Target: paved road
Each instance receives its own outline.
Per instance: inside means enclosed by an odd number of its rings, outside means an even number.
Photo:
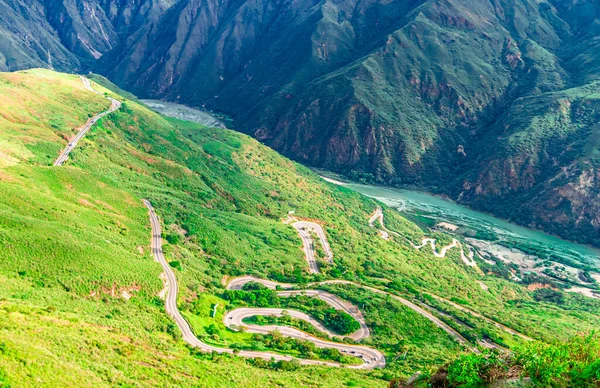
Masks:
[[[325,291],[312,289],[302,290],[292,290],[294,285],[287,283],[280,283],[248,276],[233,279],[228,285],[226,289],[235,290],[241,290],[246,283],[254,282],[259,283],[272,290],[278,290],[279,297],[289,297],[297,295],[302,295],[319,298],[337,310],[343,311],[350,315],[360,324],[360,328],[355,332],[347,336],[342,336],[326,329],[323,331],[332,337],[343,338],[347,337],[357,341],[359,341],[370,336],[370,331],[367,325],[364,317],[361,311],[351,303],[341,299],[335,295]],[[304,319],[299,316],[295,318],[307,320],[310,323],[317,322],[317,325],[312,324],[320,330],[320,324],[312,318]],[[286,310],[292,315],[299,312],[292,310]],[[225,323],[229,322],[226,318]],[[265,315],[257,313],[256,315]],[[304,313],[298,313],[304,316]],[[232,313],[237,310],[233,310]]]
[[[521,333],[487,317],[481,314],[449,300],[434,294],[428,293],[427,294],[440,301],[451,305],[455,308],[485,321],[510,334],[515,335],[523,339],[530,341],[532,338]]]
[[[274,331],[278,331],[285,336],[301,340],[310,341],[320,348],[329,348],[338,349],[341,353],[359,358],[363,360],[362,369],[368,369],[382,367],[386,364],[385,359],[381,352],[373,348],[362,346],[349,345],[344,343],[339,343],[320,339],[292,327],[276,325],[258,325],[243,323],[243,319],[258,315],[265,316],[272,316],[281,317],[285,310],[293,318],[305,320],[319,330],[330,335],[334,334],[313,318],[306,314],[298,311],[272,308],[240,308],[232,311],[225,315],[224,321],[227,326],[233,329],[237,327],[244,326],[247,328],[247,332],[253,333],[268,334]]]
[[[115,99],[109,97],[105,97],[111,102],[111,107],[107,110],[89,119],[86,124],[82,127],[76,136],[69,142],[67,146],[56,160],[53,166],[62,166],[68,158],[70,153],[75,149],[78,143],[87,133],[96,122],[101,118],[115,111],[121,107],[121,102]],[[84,84],[87,89],[97,94],[101,94],[96,91],[92,88],[90,81],[86,78],[80,75],[80,78]]]
[[[277,294],[282,297],[288,297],[296,295],[303,295],[311,297],[316,297],[322,300],[335,309],[345,312],[351,316],[360,324],[360,328],[355,332],[348,336],[350,338],[358,342],[359,341],[370,336],[370,331],[366,323],[366,321],[361,311],[356,306],[349,302],[341,299],[337,296],[325,291],[308,289],[310,290],[297,290],[281,291]],[[338,336],[342,338],[346,336]]]
[[[227,286],[227,290],[242,290],[245,285],[251,282],[255,282],[260,283],[266,287],[273,290],[282,289],[291,289],[295,286],[290,283],[281,283],[273,281],[257,278],[253,276],[244,276],[235,278],[230,281]]]
[[[255,316],[267,316],[281,317],[288,313],[290,317],[306,321],[315,328],[328,336],[340,338],[342,337],[335,334],[309,315],[300,311],[277,308],[238,308],[227,313],[224,317],[224,321],[225,325],[232,329],[236,330],[241,326],[247,327],[249,332],[261,333],[266,334],[276,330],[287,336],[285,332],[294,332],[300,334],[293,334],[289,336],[301,339],[306,339],[311,336],[299,330],[285,326],[277,326],[273,325],[267,326],[256,325],[245,323],[242,320]],[[258,330],[252,330],[255,326]]]
[[[342,353],[362,359],[363,364],[347,366],[351,368],[368,369],[386,366],[385,357],[376,349],[323,340],[291,327],[274,325],[265,326],[244,324],[242,319],[258,315],[268,315],[282,316],[284,309],[248,308],[234,309],[225,315],[224,323],[233,330],[245,325],[249,332],[267,334],[275,329],[286,336],[309,341],[322,348],[336,348]],[[178,310],[177,303],[178,284],[175,275],[163,255],[160,222],[150,203],[144,199],[144,204],[148,207],[152,228],[152,251],[155,258],[163,268],[167,283],[166,310],[179,327],[186,342],[206,352],[233,353],[232,349],[216,347],[202,342],[193,333],[188,323]],[[294,290],[294,285],[289,283],[279,283],[250,276],[233,279],[228,285],[228,289],[242,289],[244,285],[250,282],[258,282],[273,290],[277,290],[280,297],[289,297],[300,293],[308,296],[320,298],[333,307],[346,312],[355,318],[360,324],[360,329],[349,337],[359,340],[368,337],[370,333],[363,316],[358,308],[330,293],[318,289]],[[434,315],[415,304],[401,297],[376,288],[344,280],[332,280],[308,284],[308,288],[328,284],[348,284],[381,294],[388,295],[429,320],[460,342],[475,351],[464,337]],[[241,351],[238,355],[244,357],[283,360],[292,360],[292,357],[275,353],[251,351]],[[328,335],[337,336],[309,315],[298,311],[287,310],[291,317],[304,320]],[[303,364],[318,364],[339,367],[340,363],[301,359],[297,360]],[[330,251],[324,232],[320,236],[326,252]],[[297,230],[306,231],[302,221]],[[369,224],[375,223],[376,217]],[[309,250],[305,250],[309,256]]]
[[[306,221],[299,221],[292,224],[292,225],[298,232],[302,240],[306,259],[309,265],[309,273],[316,274],[320,273],[316,258],[316,252],[314,246],[314,242],[310,233],[312,230],[318,237],[327,257],[328,263],[333,263],[333,252],[330,247],[327,238],[323,229],[319,224]]]
[[[308,285],[333,284],[347,284],[366,289],[375,293],[387,295],[403,304],[422,316],[430,320],[434,324],[446,332],[460,343],[470,347],[470,343],[459,333],[434,315],[408,300],[397,295],[372,287],[349,281],[341,280],[331,280],[322,282],[310,284]]]
[[[470,343],[459,333],[434,315],[415,304],[397,295],[372,287],[349,281],[341,280],[331,280],[307,284],[310,287],[318,287],[319,285],[334,284],[346,284],[369,290],[376,293],[388,295],[411,309],[426,318],[446,332],[462,344],[470,347]],[[319,290],[284,290],[294,285],[265,280],[249,276],[239,278],[233,279],[228,285],[227,289],[242,289],[244,285],[250,282],[257,282],[262,284],[271,289],[277,290],[281,293],[290,293],[312,292],[312,296],[316,296],[324,300],[329,303],[322,295],[330,295],[342,303],[348,303],[327,292]],[[355,315],[355,311],[350,311],[343,309],[360,322],[362,327],[364,320],[361,312],[359,316]],[[369,330],[365,323],[366,330]]]
[[[167,313],[174,319],[181,332],[185,342],[206,352],[233,353],[232,349],[217,347],[201,342],[193,333],[189,324],[178,310],[177,302],[178,284],[174,273],[164,256],[162,249],[162,236],[160,222],[150,202],[143,199],[144,204],[148,208],[152,229],[152,236],[151,245],[153,255],[163,268],[167,283],[166,308]],[[352,365],[347,367],[358,369],[370,369],[385,365],[385,359],[377,350],[364,347],[341,344],[322,340],[314,337],[306,338],[320,347],[335,347],[350,355],[363,358],[364,362],[359,365]],[[244,357],[292,361],[296,358],[275,353],[252,351],[240,351],[238,355]],[[336,367],[343,366],[338,363],[304,359],[297,359],[301,364],[310,365],[324,365]]]
[[[420,249],[426,245],[430,245],[433,252],[436,257],[445,257],[448,250],[454,247],[459,247],[460,249],[462,259],[467,265],[475,267],[477,265],[473,259],[473,253],[471,252],[468,256],[464,254],[464,251],[462,245],[458,240],[454,239],[451,245],[443,247],[439,253],[436,250],[435,244],[436,240],[427,238],[423,239],[421,245],[417,246],[403,236],[396,232],[390,230],[385,227],[383,217],[383,212],[381,207],[377,207],[375,212],[368,222],[370,227],[375,228],[374,222],[378,220],[382,229],[389,233],[408,241],[415,249]],[[518,336],[526,340],[531,340],[531,338],[485,316],[458,304],[434,294],[428,293],[431,296],[443,302],[447,303],[460,310],[483,320],[484,320],[500,329],[505,331],[510,334]],[[501,348],[498,344],[492,344],[497,347]]]

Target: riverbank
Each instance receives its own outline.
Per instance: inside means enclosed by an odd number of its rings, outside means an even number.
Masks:
[[[495,269],[501,267],[514,282],[525,282],[537,278],[550,283],[558,283],[566,290],[579,293],[589,297],[597,297],[598,281],[600,270],[600,249],[568,241],[546,233],[517,225],[490,215],[473,210],[437,196],[414,190],[377,186],[344,181],[323,171],[318,171],[322,178],[330,183],[342,186],[373,198],[399,211],[407,218],[421,226],[422,230],[435,230],[454,235],[463,239],[475,248],[480,260]]]

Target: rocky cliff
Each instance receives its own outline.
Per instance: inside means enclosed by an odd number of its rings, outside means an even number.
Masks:
[[[42,0],[0,0],[0,70],[7,71],[36,67],[51,67],[68,71],[88,69],[96,59],[120,44],[121,40],[147,23],[156,20],[175,0]]]

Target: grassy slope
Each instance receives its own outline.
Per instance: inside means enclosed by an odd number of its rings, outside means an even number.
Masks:
[[[325,183],[308,170],[285,159],[244,135],[164,118],[129,100],[122,109],[101,121],[79,145],[64,168],[47,167],[66,143],[67,129],[85,121],[88,113],[97,113],[108,105],[105,99],[85,91],[76,77],[41,71],[0,75],[0,99],[22,104],[19,109],[1,110],[0,154],[11,156],[0,172],[0,306],[6,313],[0,321],[1,365],[9,380],[34,384],[38,378],[53,385],[65,384],[74,376],[83,376],[92,384],[195,385],[200,381],[213,386],[313,385],[339,386],[340,381],[369,386],[386,384],[379,378],[430,370],[461,350],[430,322],[393,302],[372,303],[369,295],[353,295],[352,287],[344,292],[367,301],[366,317],[377,328],[370,342],[390,354],[407,351],[408,361],[396,360],[384,371],[364,372],[310,367],[291,373],[256,368],[238,359],[212,361],[186,349],[156,295],[162,287],[159,266],[149,257],[149,222],[140,198],[150,198],[161,217],[168,240],[164,250],[176,268],[181,287],[180,306],[200,336],[218,344],[253,343],[251,336],[228,332],[218,319],[210,318],[207,311],[216,302],[224,309],[227,303],[219,298],[224,277],[250,273],[257,276],[297,282],[309,281],[299,239],[294,230],[280,221],[293,208],[298,216],[320,220],[325,225],[335,257],[335,268],[325,268],[322,278],[341,277],[372,284],[383,284],[378,278],[400,281],[407,296],[424,290],[468,303],[472,307],[536,337],[566,336],[592,328],[600,309],[597,303],[575,306],[577,296],[565,296],[574,302],[562,307],[535,303],[527,290],[501,279],[485,277],[463,266],[455,253],[445,260],[436,259],[427,251],[417,252],[400,242],[385,242],[365,222],[376,205],[372,201],[346,190]],[[416,240],[423,234],[415,225],[388,211],[389,225]],[[214,323],[218,334],[207,336],[204,328]],[[484,279],[491,292],[484,292],[475,280]],[[122,297],[123,291],[134,296],[128,301]],[[515,339],[503,337],[509,345]]]
[[[19,85],[20,92],[29,96],[27,109],[22,109],[27,117],[13,121],[30,123],[20,132],[2,124],[2,144],[16,145],[26,141],[31,153],[14,154],[13,165],[0,170],[2,194],[0,220],[0,285],[1,305],[0,336],[1,348],[0,367],[9,383],[28,385],[43,384],[58,386],[73,384],[93,386],[115,384],[172,385],[196,386],[200,381],[209,386],[228,386],[235,385],[262,386],[282,384],[304,386],[320,375],[323,386],[337,386],[340,381],[364,381],[363,385],[378,385],[375,381],[344,370],[329,371],[308,369],[300,373],[277,372],[250,367],[245,360],[210,361],[204,356],[193,356],[180,340],[156,295],[161,288],[160,267],[149,255],[149,228],[147,214],[136,195],[120,187],[116,177],[121,175],[118,167],[100,166],[97,176],[79,167],[52,168],[44,165],[67,142],[56,140],[56,150],[48,151],[36,146],[57,136],[49,120],[35,120],[48,102],[60,99],[65,104],[54,107],[57,116],[71,117],[69,109],[79,97],[88,106],[82,112],[98,112],[105,108],[104,99],[79,90],[81,82],[75,77],[40,71],[29,71],[25,73],[2,75],[3,84]],[[95,142],[86,139],[80,145],[91,150],[90,161],[106,162],[95,151]],[[140,175],[139,185],[149,184],[159,191],[162,183]],[[122,291],[129,291],[134,297],[127,301],[119,296]],[[78,114],[71,120],[85,122],[87,114]],[[6,154],[14,148],[2,147]]]

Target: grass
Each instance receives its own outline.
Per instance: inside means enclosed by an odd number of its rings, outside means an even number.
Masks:
[[[335,287],[331,290],[362,307],[375,335],[367,341],[395,359],[386,369],[369,372],[321,367],[299,368],[295,372],[275,371],[272,364],[252,366],[249,361],[228,356],[199,355],[186,347],[157,295],[162,288],[159,265],[150,256],[150,225],[141,198],[151,200],[163,224],[166,260],[178,263],[175,270],[180,286],[179,306],[199,337],[223,346],[253,342],[250,334],[228,331],[222,323],[222,314],[231,307],[222,298],[226,279],[244,274],[300,284],[337,277],[383,287],[390,281],[401,280],[402,289],[388,289],[416,301],[427,292],[467,303],[468,307],[537,338],[566,337],[595,327],[600,308],[595,300],[580,304],[577,296],[565,295],[566,304],[559,306],[535,301],[528,289],[501,278],[482,274],[463,265],[456,251],[439,260],[426,249],[418,252],[401,240],[384,241],[366,224],[377,203],[351,191],[323,182],[318,176],[243,135],[163,117],[126,98],[122,108],[96,124],[61,169],[47,166],[66,143],[61,136],[107,106],[106,100],[83,89],[77,77],[41,71],[0,75],[0,98],[11,101],[10,110],[0,107],[0,151],[11,156],[0,170],[0,307],[6,311],[1,321],[0,340],[6,343],[11,355],[0,357],[0,369],[11,383],[38,384],[38,377],[50,385],[68,384],[72,376],[85,376],[90,385],[197,385],[199,381],[208,386],[340,386],[340,382],[358,386],[385,386],[391,377],[403,377],[438,366],[463,352],[453,340],[426,320],[392,300],[358,290]],[[334,265],[325,267],[322,275],[308,275],[298,232],[281,222],[292,209],[297,217],[322,222],[334,253]],[[429,232],[386,208],[387,225],[416,241]],[[472,319],[477,334],[489,329],[487,323]],[[463,313],[445,305],[444,311],[466,319]],[[209,316],[213,305],[219,303],[216,319]],[[483,291],[477,281],[482,279],[491,289]],[[18,103],[20,116],[9,114]],[[103,93],[114,94],[111,90],[95,85]]]

